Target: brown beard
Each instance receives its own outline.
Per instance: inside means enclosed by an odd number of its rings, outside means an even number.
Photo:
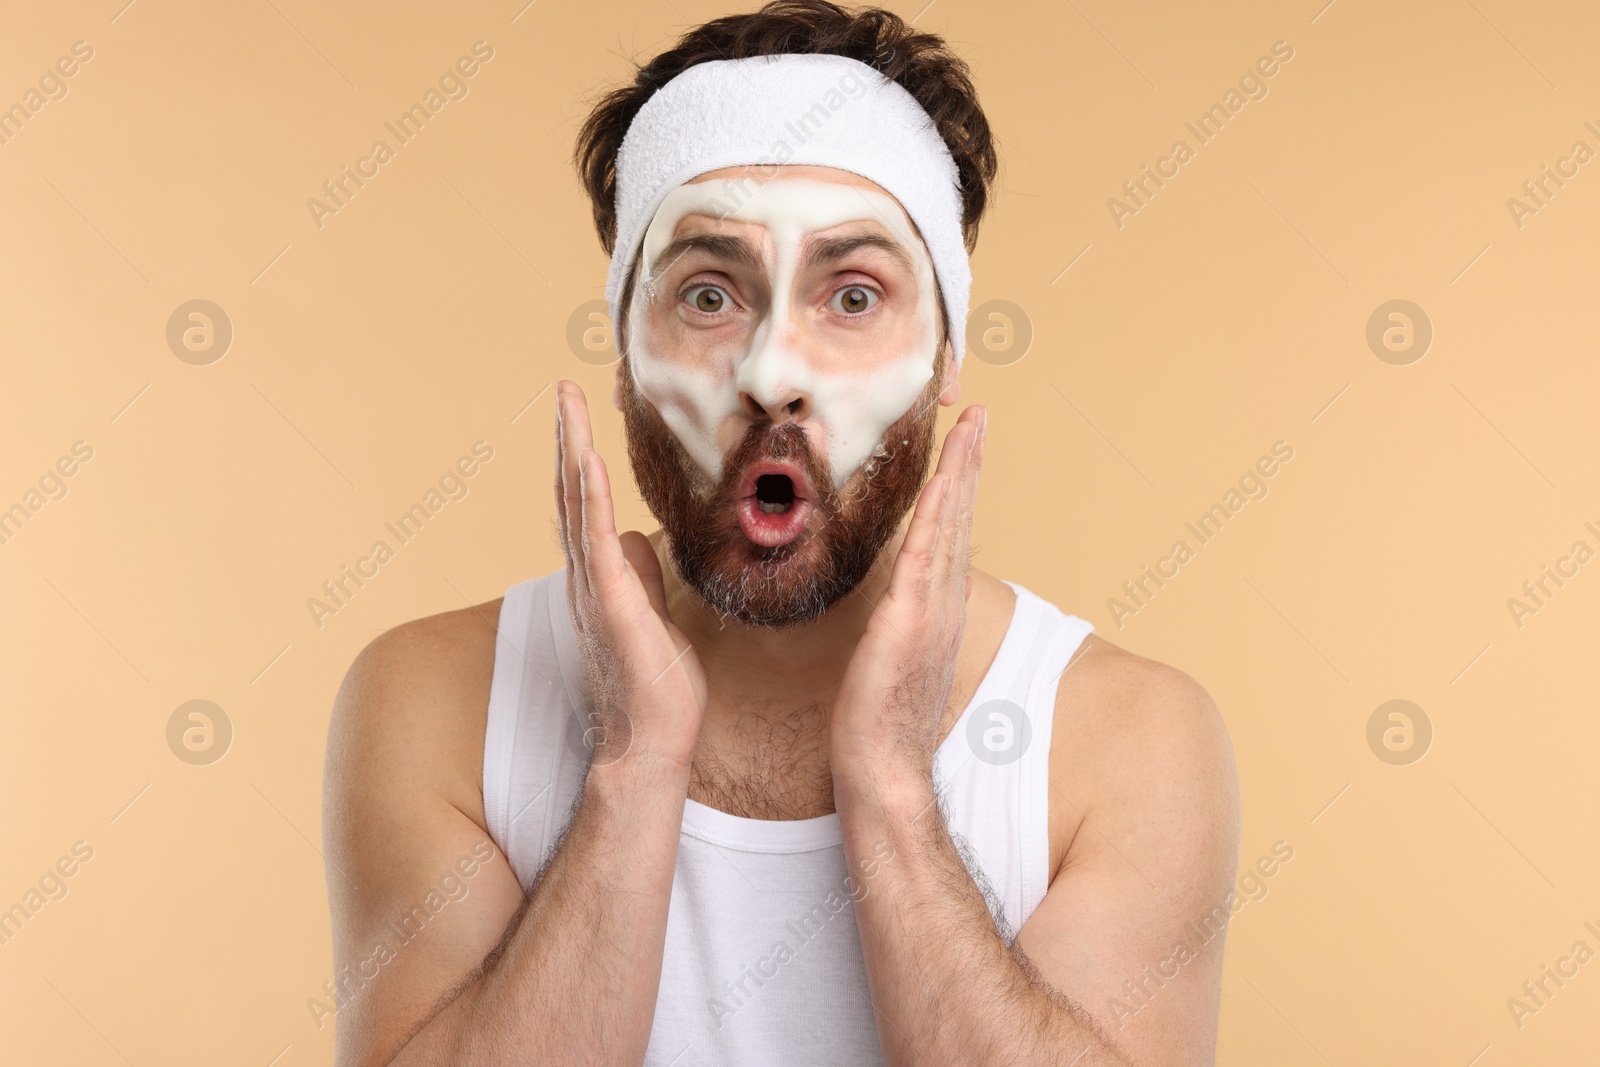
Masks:
[[[933,453],[943,360],[914,406],[887,430],[877,452],[837,490],[826,456],[815,453],[801,426],[761,419],[752,423],[724,460],[720,482],[713,484],[667,427],[657,410],[638,394],[626,358],[619,367],[625,432],[633,474],[646,505],[663,527],[668,555],[680,578],[715,611],[747,626],[784,629],[819,617],[862,582],[920,493]],[[788,460],[804,470],[814,495],[805,529],[792,543],[770,548],[754,544],[742,533],[735,499],[748,466],[761,459]]]

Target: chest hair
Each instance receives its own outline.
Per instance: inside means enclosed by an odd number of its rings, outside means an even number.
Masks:
[[[691,767],[689,796],[698,802],[736,816],[772,820],[793,820],[820,816],[834,811],[832,780],[827,758],[827,705],[819,702],[779,707],[771,704],[748,702],[724,720],[727,725],[708,735],[703,731]]]

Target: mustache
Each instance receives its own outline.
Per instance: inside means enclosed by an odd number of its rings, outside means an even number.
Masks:
[[[836,502],[831,466],[826,457],[815,449],[804,429],[795,423],[775,424],[765,417],[750,424],[736,444],[724,457],[722,475],[718,484],[719,495],[725,498],[732,497],[740,487],[744,471],[752,464],[763,460],[790,461],[803,470],[818,498],[812,502],[830,509]]]

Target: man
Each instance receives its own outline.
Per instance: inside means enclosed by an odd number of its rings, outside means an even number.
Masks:
[[[614,529],[610,466],[594,451],[586,397],[572,382],[557,385],[555,496],[566,571],[514,585],[501,600],[399,626],[361,652],[338,696],[329,741],[325,833],[335,933],[340,1064],[1204,1064],[1215,1056],[1223,938],[1197,943],[1188,924],[1226,912],[1238,851],[1238,798],[1227,730],[1206,694],[1184,674],[1117,649],[1027,590],[966,565],[988,413],[967,407],[935,453],[935,412],[958,402],[972,241],[995,168],[991,136],[962,64],[938,41],[880,10],[848,12],[822,0],[783,0],[694,30],[601,104],[580,135],[579,159],[612,264],[608,290],[622,352],[613,400],[623,413],[634,478],[662,529],[650,537]],[[1039,516],[1071,537],[1046,498]]]

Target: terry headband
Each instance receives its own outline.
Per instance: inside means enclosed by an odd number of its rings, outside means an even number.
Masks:
[[[667,193],[690,179],[721,167],[755,164],[813,164],[850,171],[877,183],[901,204],[927,246],[942,295],[957,367],[963,357],[971,275],[961,224],[962,207],[956,163],[928,114],[909,92],[868,65],[838,54],[782,54],[703,62],[684,70],[648,98],[628,127],[616,159],[616,239],[608,273],[606,296],[613,324],[621,321],[620,295],[647,228]]]

